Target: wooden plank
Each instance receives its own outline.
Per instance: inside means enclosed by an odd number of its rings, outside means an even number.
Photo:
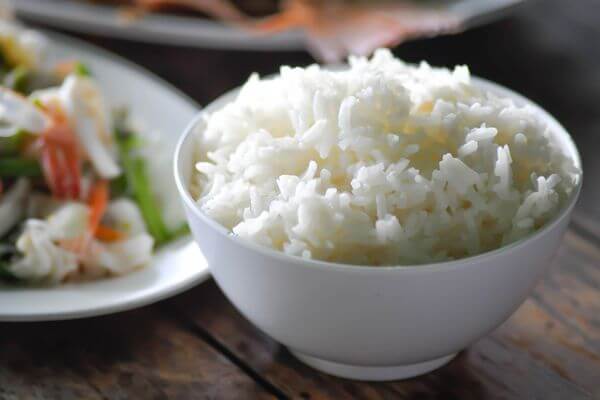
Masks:
[[[552,270],[538,286],[533,294],[514,316],[495,333],[494,337],[512,347],[526,352],[565,379],[585,388],[596,398],[600,398],[600,310],[600,250],[595,244],[584,240],[572,231],[566,235],[565,244],[560,249]]]
[[[0,398],[53,398],[60,399],[101,398],[105,399],[198,398],[266,399],[273,397],[232,363],[195,335],[164,315],[156,306],[113,316],[84,320],[53,323],[19,324],[0,324]]]
[[[298,362],[283,348],[254,327],[238,313],[219,291],[218,287],[211,281],[169,302],[167,306],[193,321],[239,359],[291,397],[300,396],[314,398],[411,398],[420,394],[428,398],[447,398],[452,397],[464,399],[501,398],[518,398],[573,399],[599,397],[600,365],[600,273],[598,269],[600,252],[595,245],[570,232],[553,263],[550,272],[516,314],[497,330],[472,346],[446,367],[426,376],[402,382],[379,384],[366,384],[333,378],[315,371]]]
[[[40,344],[45,342],[43,337],[25,346],[20,339],[20,333],[13,330],[8,330],[16,335],[10,339],[4,336],[0,342],[0,399],[13,400],[19,399],[24,400],[45,398],[70,400],[83,399],[102,399],[101,395],[83,378],[71,370],[64,362],[61,356],[59,347],[47,347]],[[0,324],[0,331],[4,331],[5,327]]]

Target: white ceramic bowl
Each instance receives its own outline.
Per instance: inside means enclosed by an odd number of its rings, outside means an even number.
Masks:
[[[202,119],[196,118],[188,127],[177,148],[175,156],[175,176],[193,234],[207,259],[211,271],[219,286],[235,306],[259,328],[290,349],[295,356],[312,367],[337,376],[365,380],[387,380],[411,377],[428,372],[448,362],[459,352],[506,320],[520,305],[547,268],[567,226],[581,187],[581,181],[562,211],[541,229],[529,237],[494,251],[455,261],[416,266],[377,267],[355,266],[308,260],[288,255],[232,236],[229,231],[205,215],[196,205],[187,188],[193,168],[192,151],[193,136],[203,128]],[[514,98],[519,103],[530,103],[549,125],[567,154],[581,167],[578,152],[568,133],[553,117],[527,99],[509,90],[487,81],[475,79],[476,84],[497,93]],[[214,111],[233,99],[237,91],[233,91],[215,100],[205,111]]]

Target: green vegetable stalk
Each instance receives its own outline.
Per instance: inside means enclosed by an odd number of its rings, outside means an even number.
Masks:
[[[129,130],[126,125],[126,114],[123,110],[115,116],[116,135],[121,162],[125,174],[111,182],[111,193],[123,193],[128,192],[136,202],[140,210],[149,232],[154,238],[157,245],[163,244],[189,233],[188,224],[183,224],[170,232],[165,224],[151,184],[147,174],[145,160],[140,156],[136,154],[136,150],[144,145],[141,139]]]
[[[4,158],[0,159],[0,178],[11,177],[38,177],[42,175],[42,172],[39,163],[35,160],[16,157]]]
[[[146,171],[144,160],[140,157],[133,154],[133,152],[139,143],[135,140],[135,136],[127,132],[122,131],[117,133],[121,162],[128,187],[140,210],[149,232],[155,239],[157,245],[168,241],[170,236],[153,193],[151,187]]]

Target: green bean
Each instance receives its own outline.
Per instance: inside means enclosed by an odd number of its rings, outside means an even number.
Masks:
[[[137,204],[150,234],[154,237],[155,241],[159,245],[172,240],[189,233],[189,229],[186,223],[171,231],[169,230],[164,222],[160,208],[157,202],[149,179],[147,175],[145,162],[142,157],[134,155],[135,150],[144,145],[140,137],[129,131],[125,125],[126,116],[126,112],[122,111],[116,115],[115,122],[116,130],[115,134],[120,152],[120,158],[124,173],[127,188],[123,188],[122,182],[115,182],[115,189],[119,189],[122,193],[126,192],[130,193]]]
[[[0,177],[37,177],[43,175],[39,164],[36,160],[31,159],[19,158],[15,157],[13,158],[4,158],[0,159]]]
[[[143,159],[139,157],[135,157],[130,154],[132,147],[132,141],[123,139],[132,137],[127,136],[119,141],[122,165],[127,182],[133,197],[137,204],[150,233],[155,239],[158,245],[168,240],[169,236],[168,231],[163,221],[146,173],[145,164]]]
[[[134,186],[134,193],[142,212],[149,224],[150,228],[158,243],[161,243],[167,240],[168,236],[167,229],[162,219],[159,207],[157,205],[146,174],[144,160],[140,158],[133,159],[133,169],[132,174]]]

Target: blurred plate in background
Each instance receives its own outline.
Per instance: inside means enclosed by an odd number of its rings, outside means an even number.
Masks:
[[[18,17],[56,27],[75,31],[148,42],[211,48],[247,50],[300,50],[304,48],[304,38],[301,30],[289,31],[272,35],[255,35],[228,25],[202,17],[150,13],[133,20],[124,20],[121,7],[88,3],[80,0],[13,0],[13,6]],[[455,0],[453,1],[440,1],[442,7],[457,14],[465,23],[465,28],[489,22],[504,16],[525,0]]]

